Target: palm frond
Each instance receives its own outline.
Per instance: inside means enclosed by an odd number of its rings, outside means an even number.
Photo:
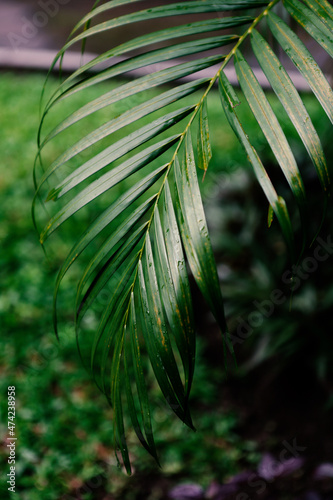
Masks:
[[[157,460],[146,375],[152,370],[167,403],[179,418],[193,429],[189,406],[189,396],[193,378],[195,359],[195,329],[187,263],[222,332],[226,358],[229,346],[221,291],[198,182],[197,167],[206,173],[212,156],[207,101],[211,90],[217,81],[223,111],[240,144],[244,149],[268,201],[270,226],[274,214],[279,222],[293,261],[299,256],[290,209],[269,176],[237,109],[248,104],[296,201],[303,234],[302,249],[313,235],[307,235],[307,197],[300,168],[281,124],[257,78],[250,61],[257,60],[295,128],[312,162],[326,200],[330,193],[330,176],[320,139],[300,96],[282,63],[267,41],[258,31],[263,23],[306,80],[329,119],[333,124],[333,93],[330,85],[315,59],[296,33],[273,10],[280,0],[267,1],[247,0],[205,0],[183,1],[140,10],[140,0],[112,0],[101,5],[97,1],[92,11],[76,25],[69,40],[57,56],[50,71],[74,44],[144,21],[163,20],[166,26],[162,30],[149,32],[112,47],[65,78],[46,101],[38,135],[39,148],[35,168],[36,192],[32,208],[35,215],[37,200],[42,196],[60,206],[40,232],[42,243],[67,220],[88,205],[97,206],[97,217],[88,224],[61,266],[56,283],[54,324],[57,332],[56,302],[61,282],[69,269],[83,253],[97,242],[97,246],[79,281],[76,298],[76,334],[83,361],[112,406],[115,446],[119,450],[126,468],[130,473],[130,461],[126,441],[127,417],[142,444]],[[329,55],[333,56],[333,9],[326,0],[283,0],[284,9]],[[52,129],[45,132],[48,115],[57,107],[73,101],[78,93],[86,94],[90,88],[103,89],[105,83],[144,67],[146,74],[132,81],[121,83],[70,113]],[[38,164],[48,146],[73,130],[81,122],[88,125],[84,137],[73,139],[67,148],[38,174]],[[94,306],[103,290],[109,297],[94,333],[88,336],[82,334],[80,327],[87,312]],[[243,95],[241,99],[226,77],[226,64],[233,64]],[[108,120],[89,131],[89,119],[105,109],[112,110]],[[168,26],[168,18],[182,19],[185,14],[195,19],[190,23]],[[134,97],[137,103],[119,114],[114,107]],[[116,7],[128,7],[129,13],[116,17],[113,12]],[[212,77],[197,77],[197,72],[212,67]],[[99,200],[107,195],[110,202],[101,210]],[[152,65],[167,61],[169,66],[154,70]],[[203,20],[197,16],[211,13],[211,19]],[[100,14],[109,16],[108,20],[99,23]],[[145,96],[154,88],[154,95]]]

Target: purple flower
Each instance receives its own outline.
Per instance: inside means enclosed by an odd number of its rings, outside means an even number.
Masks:
[[[195,484],[184,484],[174,487],[168,494],[170,499],[177,500],[202,500],[204,497],[204,490],[199,485]]]
[[[333,478],[333,463],[321,463],[315,470],[314,475],[314,479],[320,480],[321,479]]]
[[[295,471],[300,469],[304,463],[304,459],[300,458],[301,457],[296,458],[292,457],[288,459],[282,460],[277,460],[271,455],[267,453],[263,455],[262,459],[258,467],[258,472],[259,476],[269,482],[274,480],[275,478],[292,474]]]
[[[276,477],[279,475],[281,468],[281,463],[275,460],[273,456],[269,453],[265,453],[262,458],[260,463],[258,466],[258,472],[259,476],[267,481],[271,481]]]

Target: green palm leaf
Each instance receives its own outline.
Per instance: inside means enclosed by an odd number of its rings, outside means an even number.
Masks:
[[[212,155],[207,99],[218,81],[221,109],[245,152],[268,202],[268,225],[275,214],[294,262],[313,235],[307,235],[307,194],[304,188],[301,171],[283,128],[255,74],[250,61],[257,60],[308,152],[324,194],[323,211],[330,192],[330,176],[320,139],[300,96],[282,63],[259,31],[263,24],[306,80],[333,124],[333,92],[315,58],[293,30],[273,10],[278,1],[236,0],[206,0],[182,1],[141,9],[140,0],[113,0],[96,6],[75,27],[68,42],[58,54],[50,70],[78,42],[84,43],[92,38],[144,21],[164,20],[164,29],[145,33],[106,50],[63,80],[45,103],[38,134],[38,151],[35,168],[36,190],[33,206],[35,223],[37,202],[41,197],[58,207],[39,234],[42,243],[70,218],[89,205],[96,217],[87,225],[62,264],[55,286],[54,325],[58,331],[56,305],[60,284],[71,266],[90,249],[94,249],[79,280],[76,298],[76,335],[83,362],[112,406],[115,445],[128,472],[131,468],[126,438],[129,419],[140,442],[157,460],[149,398],[149,373],[153,373],[167,404],[181,420],[193,429],[189,406],[195,359],[195,328],[187,264],[221,330],[226,361],[230,349],[222,295],[199,188],[197,166],[206,175]],[[304,30],[333,57],[332,8],[326,0],[284,0],[283,6],[300,28]],[[279,193],[254,147],[251,132],[238,111],[244,105],[249,106],[296,201],[303,233],[301,248],[297,247],[291,209]],[[145,74],[132,81],[124,81],[68,114],[51,130],[46,129],[48,117],[56,107],[75,102],[76,93],[84,93],[145,67]],[[61,154],[39,172],[38,167],[48,147],[74,130],[77,123],[87,124],[85,136],[73,138]],[[98,323],[91,334],[85,335],[81,327],[88,311],[96,306],[103,291],[108,298]],[[240,98],[226,76],[225,67],[233,64],[243,94]],[[91,130],[90,119],[107,110],[109,118]],[[129,13],[116,17],[113,8],[130,6]],[[124,106],[135,97],[136,103],[119,113],[116,106]],[[203,78],[198,72],[209,68],[212,76]],[[167,65],[154,71],[150,66],[162,62]],[[168,26],[169,18],[180,18],[175,26]],[[191,14],[192,23],[180,21]],[[110,17],[100,23],[100,14]],[[204,21],[201,14],[210,15]]]

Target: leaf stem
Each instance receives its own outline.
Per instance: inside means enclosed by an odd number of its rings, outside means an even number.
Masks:
[[[174,155],[172,161],[173,162],[183,141],[185,136],[203,103],[208,94],[218,78],[221,72],[233,57],[236,51],[240,46],[247,38],[255,27],[268,13],[280,0],[272,0],[263,12],[253,21],[251,25],[243,34],[239,39],[231,51],[227,55],[218,71],[212,78],[207,88],[202,97],[195,108],[187,126],[184,131],[177,147]]]
[[[251,25],[238,40],[234,47],[225,58],[219,69],[210,81],[209,85],[196,106],[186,127],[180,138],[172,158],[165,173],[163,181],[156,196],[156,200],[152,209],[151,216],[148,222],[147,228],[141,249],[138,254],[138,263],[131,287],[131,291],[134,292],[134,288],[138,274],[139,261],[141,261],[147,238],[153,218],[166,182],[172,166],[183,142],[195,118],[203,103],[219,76],[221,72],[233,57],[236,51],[247,38],[255,27],[280,0],[272,0],[267,6],[264,11],[259,14],[257,18],[255,18]],[[129,296],[131,297],[126,311],[124,325],[126,325],[132,298],[134,293]]]

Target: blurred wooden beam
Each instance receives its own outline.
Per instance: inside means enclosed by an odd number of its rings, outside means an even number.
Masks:
[[[7,48],[0,48],[0,69],[24,70],[35,71],[47,71],[50,67],[56,55],[56,51],[48,50],[41,50],[29,49],[15,50]],[[86,52],[83,57],[80,52],[67,52],[63,62],[63,71],[69,73],[78,69],[81,65],[90,61],[97,55]],[[164,69],[174,64],[168,62],[162,62],[146,68],[142,68],[127,73],[128,77],[133,78],[137,78],[158,70]],[[296,88],[300,91],[310,91],[309,86],[300,73],[295,70],[290,70],[289,74]],[[264,88],[270,88],[266,78],[263,72],[260,68],[255,68],[254,72],[260,84]],[[233,68],[226,68],[225,72],[231,83],[238,86],[238,82]],[[212,77],[217,67],[212,67],[197,73],[201,77]],[[112,62],[113,64],[124,59],[122,58],[113,58]],[[194,78],[190,76],[182,79],[184,81],[188,81]],[[59,64],[57,64],[54,71],[59,71]],[[330,80],[328,74],[326,79]]]

